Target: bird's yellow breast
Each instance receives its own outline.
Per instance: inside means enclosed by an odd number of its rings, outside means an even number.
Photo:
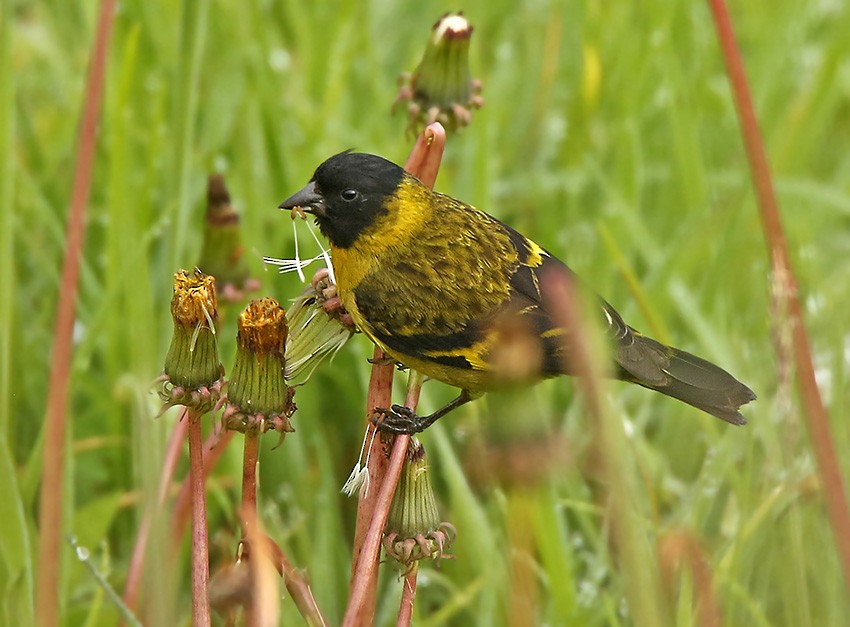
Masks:
[[[380,268],[403,254],[403,246],[420,232],[427,223],[431,213],[428,209],[428,190],[420,186],[403,183],[392,197],[388,199],[386,206],[387,211],[359,235],[357,239],[351,246],[344,248],[331,246],[332,256],[339,294],[351,314],[357,322],[356,305],[352,301],[354,287],[358,286],[366,275]]]

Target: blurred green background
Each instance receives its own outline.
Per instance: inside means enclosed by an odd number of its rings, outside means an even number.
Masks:
[[[178,2],[127,0],[120,3],[110,50],[77,309],[64,493],[67,535],[75,536],[120,592],[141,513],[157,482],[164,444],[177,416],[175,410],[154,421],[160,403],[151,390],[169,344],[172,273],[199,260],[207,174],[223,172],[242,218],[246,255],[264,294],[286,302],[301,290],[296,276],[279,276],[261,257],[293,257],[292,226],[276,205],[304,184],[323,158],[352,147],[403,162],[410,148],[403,115],[389,116],[400,72],[415,68],[433,22],[447,10],[463,9],[473,25],[471,71],[484,82],[485,106],[462,133],[450,136],[436,188],[491,212],[560,256],[637,328],[721,364],[757,390],[759,401],[744,411],[751,424],[735,429],[671,399],[616,382],[604,388],[627,437],[617,453],[632,493],[631,518],[638,554],[649,557],[644,574],[623,567],[611,530],[617,526],[598,468],[611,453],[569,380],[550,381],[520,394],[491,396],[462,409],[424,434],[443,518],[457,526],[456,559],[422,568],[414,616],[417,625],[472,624],[627,625],[651,620],[625,594],[636,576],[664,590],[658,616],[676,625],[707,624],[706,608],[727,625],[848,625],[850,607],[788,362],[777,358],[773,340],[787,336],[771,325],[769,267],[728,85],[707,4],[653,0],[635,3],[474,0],[467,2]],[[45,397],[78,127],[98,3],[4,0],[0,33],[0,473],[0,623],[25,625],[31,615]],[[850,288],[850,4],[753,0],[730,5],[773,171],[822,385],[845,478],[850,466],[848,305]],[[371,345],[358,335],[298,393],[293,433],[278,450],[274,433],[262,444],[261,511],[268,531],[309,575],[319,604],[335,625],[345,607],[356,501],[338,494],[360,450]],[[150,557],[144,615],[149,624],[185,624],[189,615],[188,550],[172,555],[162,527]],[[231,559],[237,538],[241,447],[237,435],[208,485],[213,571]],[[114,625],[118,615],[68,546],[61,559],[63,620],[68,625]],[[394,623],[401,586],[391,568],[384,568],[378,607],[379,624]],[[220,346],[226,369],[233,363],[236,308],[224,310]],[[429,382],[421,406],[427,412],[453,397],[453,389]],[[288,598],[282,609],[286,622],[301,620]]]

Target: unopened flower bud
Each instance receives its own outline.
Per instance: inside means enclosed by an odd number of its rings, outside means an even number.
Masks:
[[[403,74],[400,80],[401,86],[393,111],[399,103],[408,102],[408,133],[417,134],[427,125],[437,121],[441,122],[448,130],[453,131],[470,123],[473,109],[482,107],[481,82],[472,78],[469,67],[469,46],[473,28],[461,13],[443,15],[434,25],[420,64],[412,74]]]
[[[232,204],[223,176],[217,174],[209,176],[207,196],[208,205],[205,219],[202,251],[199,266],[203,271],[216,277],[219,294],[223,300],[229,302],[240,301],[245,292],[257,290],[259,282],[251,277],[242,246],[239,216]]]

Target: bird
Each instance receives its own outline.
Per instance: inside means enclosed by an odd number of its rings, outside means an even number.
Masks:
[[[329,244],[339,298],[358,328],[396,362],[461,390],[458,397],[425,417],[406,407],[374,408],[374,419],[384,431],[413,434],[421,432],[446,414],[487,392],[511,385],[523,385],[561,375],[583,375],[573,362],[576,329],[566,328],[553,300],[546,295],[547,280],[567,281],[587,292],[583,283],[564,262],[524,235],[485,212],[448,195],[433,191],[397,164],[373,154],[344,151],[319,164],[308,184],[279,205],[281,209],[311,214]],[[747,424],[738,408],[756,399],[756,393],[725,370],[711,362],[648,337],[629,326],[608,302],[592,293],[590,308],[597,313],[606,343],[609,371],[614,378],[638,385],[679,400],[734,425]]]

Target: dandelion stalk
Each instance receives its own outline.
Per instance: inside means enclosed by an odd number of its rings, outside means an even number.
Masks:
[[[75,318],[75,305],[85,229],[85,212],[90,190],[97,127],[106,73],[106,65],[116,0],[103,0],[100,9],[97,31],[92,50],[91,65],[87,80],[68,220],[60,293],[54,332],[53,352],[44,426],[45,440],[39,511],[39,544],[36,594],[36,624],[49,627],[58,623],[59,605],[60,555],[63,513],[62,478],[65,456],[66,413],[72,352],[72,337]]]
[[[280,547],[270,538],[262,534],[257,512],[257,473],[260,434],[273,429],[283,435],[294,430],[289,419],[296,409],[293,400],[294,390],[286,385],[286,357],[290,346],[287,313],[273,297],[251,301],[239,316],[237,336],[237,353],[228,390],[227,405],[222,417],[222,426],[229,431],[244,432],[244,443],[241,517],[242,525],[240,556],[226,573],[214,583],[224,591],[236,588],[238,592],[220,600],[219,606],[228,608],[237,602],[244,607],[245,623],[249,625],[265,625],[268,617],[277,614],[277,609],[271,608],[274,588],[270,572],[264,565],[271,560],[284,577],[287,588],[308,624],[317,626],[326,624],[305,578],[293,567]],[[299,331],[309,325],[300,314],[293,318],[299,322]],[[314,341],[321,343],[327,338],[319,336]],[[303,346],[308,352],[316,347]]]
[[[386,466],[386,472],[377,490],[372,490],[376,494],[373,514],[365,533],[355,571],[352,578],[352,586],[343,624],[349,627],[372,624],[374,615],[374,607],[377,585],[378,561],[383,531],[407,451],[410,435],[400,435],[395,437],[389,460]]]
[[[576,380],[583,394],[585,405],[597,429],[602,451],[612,534],[620,558],[630,615],[635,624],[652,625],[668,625],[663,607],[657,561],[650,550],[646,536],[642,532],[642,518],[635,501],[630,470],[627,466],[628,447],[622,422],[612,411],[604,393],[605,369],[606,363],[600,356],[606,354],[601,335],[593,325],[594,318],[586,314],[581,291],[574,282],[555,273],[543,273],[540,278],[540,286],[546,310],[551,312],[554,320],[560,327],[576,330],[571,335],[570,351],[564,351],[565,367],[578,375]]]
[[[759,208],[771,266],[772,281],[784,284],[777,291],[784,294],[787,299],[786,308],[789,318],[786,324],[791,328],[795,367],[812,446],[822,481],[826,507],[845,577],[845,584],[850,591],[850,509],[829,423],[829,418],[816,380],[810,344],[804,322],[802,306],[799,297],[796,277],[792,268],[764,144],[761,137],[744,67],[737,45],[730,17],[724,0],[709,0],[728,76],[734,97]],[[773,320],[776,326],[783,324],[782,320]]]
[[[193,625],[202,627],[210,625],[211,619],[209,605],[207,598],[207,587],[209,579],[209,555],[206,513],[205,479],[203,459],[203,443],[201,427],[201,413],[191,408],[188,417],[189,425],[188,429],[191,495],[192,509],[192,587],[193,609]]]
[[[253,512],[252,516],[256,519],[257,501],[257,473],[259,446],[259,430],[253,430],[245,433],[244,440],[242,484],[241,512]],[[243,516],[242,525],[242,539],[247,539],[249,519]]]
[[[175,498],[171,521],[171,538],[175,547],[180,543],[190,519],[192,502],[192,496],[190,478],[186,476]],[[218,461],[225,451],[230,440],[234,436],[234,431],[226,431],[222,433],[213,433],[208,436],[203,445],[204,475],[204,481],[208,478]]]
[[[418,561],[411,568],[404,578],[402,596],[400,607],[397,619],[397,627],[405,627],[411,625],[413,609],[417,585]]]

